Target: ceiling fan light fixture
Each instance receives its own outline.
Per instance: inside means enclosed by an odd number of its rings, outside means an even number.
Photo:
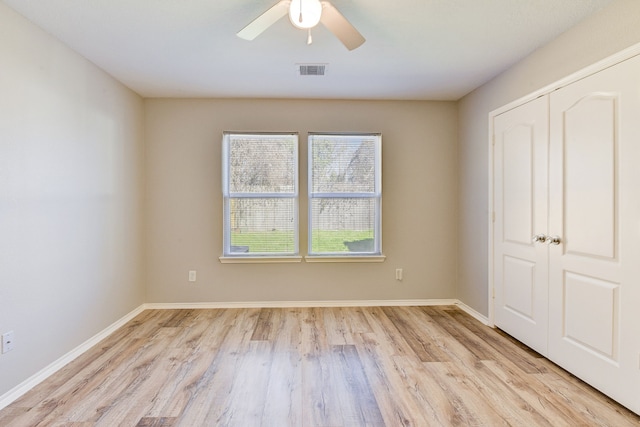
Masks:
[[[279,0],[276,4],[259,16],[237,33],[238,37],[248,40],[254,39],[272,25],[289,13],[289,19],[294,27],[307,30],[307,43],[311,44],[313,40],[309,30],[314,27],[321,21],[324,26],[339,39],[348,50],[356,49],[364,43],[365,39],[351,23],[327,0]]]
[[[294,26],[301,29],[309,29],[314,27],[319,23],[322,12],[322,5],[319,0],[292,0],[289,9],[289,19]]]

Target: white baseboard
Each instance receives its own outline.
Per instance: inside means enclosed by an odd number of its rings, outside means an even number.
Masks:
[[[364,307],[387,306],[431,306],[454,305],[473,317],[480,322],[488,326],[492,326],[488,318],[464,303],[456,299],[411,299],[407,300],[336,300],[314,301],[257,301],[235,302],[180,303],[149,303],[145,304],[145,309],[213,309],[236,308],[298,308],[321,307]]]
[[[456,300],[455,305],[462,310],[473,317],[480,322],[488,326],[493,326],[487,317],[483,315],[464,303],[458,300]]]
[[[63,367],[84,353],[99,342],[104,339],[145,310],[150,309],[208,309],[215,308],[219,309],[228,308],[278,308],[337,307],[364,307],[387,306],[422,306],[455,305],[485,325],[489,324],[488,319],[467,305],[456,299],[407,299],[403,300],[356,300],[312,301],[266,301],[232,302],[188,303],[145,303],[135,309],[103,330],[41,370],[0,397],[0,410],[12,403],[31,389],[55,373]]]
[[[336,300],[314,301],[258,301],[236,302],[219,302],[197,303],[149,303],[145,304],[145,308],[150,309],[211,309],[234,308],[297,308],[320,307],[363,307],[386,306],[421,306],[444,305],[454,305],[459,302],[454,299],[411,299],[407,300]]]
[[[107,337],[145,310],[145,306],[143,304],[121,318],[100,332],[78,346],[58,359],[7,392],[0,397],[0,410],[4,408],[16,400],[37,385],[42,382],[105,338]]]

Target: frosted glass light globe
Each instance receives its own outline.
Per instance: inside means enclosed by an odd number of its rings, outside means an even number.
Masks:
[[[314,27],[319,23],[322,11],[322,6],[319,0],[292,0],[289,10],[289,19],[294,26],[301,29],[308,29]]]

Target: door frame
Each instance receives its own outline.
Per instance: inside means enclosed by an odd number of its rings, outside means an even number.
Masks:
[[[506,104],[492,111],[488,115],[488,208],[488,283],[487,295],[488,299],[488,326],[495,327],[495,311],[494,300],[495,287],[494,278],[494,221],[495,217],[494,194],[494,176],[495,172],[494,153],[495,146],[494,133],[494,118],[499,115],[570,84],[574,82],[631,58],[640,55],[640,42],[632,46],[607,57],[575,72],[565,77],[531,93]]]

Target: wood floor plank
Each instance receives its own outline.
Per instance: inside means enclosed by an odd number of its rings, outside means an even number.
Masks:
[[[179,327],[183,327],[188,324],[195,314],[196,310],[190,309],[176,309],[172,310],[169,310],[160,326],[164,328]]]
[[[303,414],[302,385],[302,356],[299,350],[301,346],[301,310],[297,308],[279,309],[280,313],[278,322],[274,323],[272,349],[273,358],[268,376],[269,380],[266,392],[266,400],[261,419],[262,425],[266,427],[293,426],[301,426]]]
[[[597,426],[613,425],[623,427],[632,425],[636,426],[640,425],[640,418],[634,416],[627,410],[578,379],[570,375],[558,368],[558,371],[532,375],[546,384],[550,385],[557,399],[561,400],[571,407],[576,414],[576,418],[583,419],[586,424]]]
[[[341,306],[336,308],[330,308],[325,311],[324,323],[327,336],[328,343],[332,345],[351,345],[354,343],[350,327],[345,311]]]
[[[411,426],[437,425],[437,415],[429,402],[428,393],[421,385],[414,381],[407,381],[413,373],[421,372],[420,359],[411,353],[411,348],[398,333],[392,322],[384,313],[382,309],[376,308],[368,308],[363,310],[368,319],[371,329],[370,333],[358,334],[361,340],[358,347],[366,357],[362,358],[369,381],[372,385],[377,400],[386,425]]]
[[[152,417],[163,417],[176,418],[185,412],[198,392],[205,388],[213,370],[211,369],[219,349],[232,331],[231,324],[238,313],[228,310],[204,310],[199,317],[206,331],[199,335],[200,339],[195,346],[190,340],[184,343],[187,348],[181,347],[174,348],[175,356],[173,356],[179,365],[179,370],[171,377],[171,381],[167,383],[159,391],[147,416]]]
[[[421,362],[445,362],[450,360],[446,353],[441,350],[436,343],[422,331],[428,330],[421,328],[416,328],[414,323],[402,313],[401,308],[397,307],[386,307],[382,309],[384,313],[391,321],[397,329],[400,334],[418,357]]]
[[[368,381],[372,388],[381,414],[386,426],[400,426],[404,427],[415,426],[424,426],[435,425],[427,421],[431,414],[426,414],[431,406],[422,404],[426,402],[416,398],[415,394],[406,392],[407,387],[412,391],[416,391],[404,382],[402,375],[398,371],[392,355],[384,352],[377,341],[367,334],[361,334],[358,348],[362,349],[362,362]]]
[[[208,368],[192,389],[193,396],[186,404],[185,408],[178,418],[177,425],[183,426],[220,425],[220,421],[226,408],[226,399],[233,385],[234,380],[242,364],[242,356],[246,351],[259,314],[259,310],[253,309],[244,310],[234,309],[226,319],[226,325],[228,332],[217,347],[217,354]]]
[[[217,425],[240,427],[249,426],[262,418],[266,402],[270,371],[273,358],[272,345],[264,340],[250,342],[247,349],[242,355],[242,362],[225,398],[221,403],[220,414],[216,421]]]
[[[369,307],[347,307],[345,308],[341,308],[349,329],[351,335],[355,334],[370,333],[372,332],[371,326],[365,312],[369,310]]]
[[[464,399],[468,404],[473,401],[477,404],[485,407],[495,413],[506,423],[512,425],[542,426],[547,427],[563,425],[558,421],[562,419],[555,416],[552,424],[544,414],[539,411],[545,405],[532,405],[519,390],[512,388],[510,384],[506,382],[485,367],[484,363],[491,363],[484,360],[473,367],[461,365],[447,367],[451,377],[457,378],[459,384],[465,384],[460,389],[468,390],[469,394]],[[544,395],[539,395],[539,401],[545,401]],[[509,401],[510,405],[505,405],[503,401]],[[483,396],[479,400],[478,396]],[[561,415],[556,412],[556,416]]]
[[[158,418],[146,417],[141,419],[136,425],[136,427],[174,427],[176,419],[172,418]]]
[[[187,403],[193,397],[191,391],[194,386],[204,375],[216,354],[210,351],[199,348],[194,349],[186,348],[169,348],[166,356],[173,364],[164,375],[158,375],[158,381],[154,382],[154,393],[149,398],[151,404],[144,415],[150,418],[165,418],[169,419],[176,418],[181,414]]]
[[[460,328],[458,322],[452,322],[450,316],[439,307],[423,307],[423,311],[432,319],[452,338],[464,345],[466,349],[472,353],[478,360],[489,360],[493,359],[493,353],[485,342],[479,339],[474,339],[478,337],[471,334],[467,334]]]
[[[304,425],[302,421],[303,417],[303,402],[301,385],[302,372],[301,361],[297,352],[289,351],[291,352],[274,352],[274,356],[269,373],[269,377],[263,411],[260,418],[262,426],[300,426]]]
[[[344,425],[340,417],[339,407],[340,407],[339,395],[335,387],[335,381],[332,375],[330,349],[324,327],[324,310],[316,308],[302,309],[301,349],[302,359],[302,379],[301,390],[304,402],[302,416],[303,425],[311,427],[340,426]]]
[[[273,327],[272,319],[276,310],[271,308],[264,308],[260,310],[260,313],[256,325],[252,335],[251,340],[268,340],[271,335],[271,331]]]
[[[95,363],[87,364],[80,362],[75,376],[73,381],[69,380],[63,382],[55,375],[47,381],[47,387],[37,387],[25,397],[14,404],[21,406],[31,402],[35,402],[28,410],[13,421],[18,425],[46,425],[62,418],[67,419],[69,412],[76,410],[82,405],[86,395],[102,388],[104,383],[110,376],[117,377],[128,369],[131,358],[135,356],[145,341],[138,339],[132,339],[127,342],[122,342],[111,347],[103,344],[99,346],[98,352],[106,348],[105,354],[92,352],[96,358]],[[71,372],[63,372],[62,377],[68,377]]]
[[[448,331],[429,315],[419,309],[403,307],[398,307],[397,311],[401,316],[405,317],[411,326],[420,331],[420,339],[428,343],[430,350],[436,357],[434,357],[435,361],[446,362],[454,362],[473,366],[478,360],[477,356],[459,340],[453,338]]]
[[[93,420],[96,426],[133,425],[148,414],[159,391],[163,389],[172,381],[178,370],[179,363],[172,353],[173,348],[156,355],[151,365],[142,373],[138,371],[135,386],[128,385],[118,395],[119,400],[111,401],[109,407],[100,412],[99,418],[92,418],[90,412],[76,414],[76,420]],[[128,402],[128,404],[119,404],[119,402]],[[155,420],[163,419],[166,417],[159,417]],[[185,357],[182,353],[180,361]]]
[[[392,352],[393,355],[405,356],[410,355],[415,355],[414,349],[410,345],[391,319],[387,315],[385,312],[389,307],[372,307],[365,310],[365,314],[371,327],[371,331],[387,346],[387,351]]]
[[[190,318],[190,322],[186,322],[180,327],[182,331],[176,338],[178,338],[173,342],[168,343],[168,346],[178,348],[190,348],[194,349],[202,345],[206,342],[205,339],[207,335],[212,329],[217,330],[215,327],[218,323],[217,319],[222,315],[223,310],[197,310]]]
[[[536,353],[530,351],[524,351],[518,342],[491,331],[492,335],[481,335],[487,332],[481,329],[473,330],[469,328],[469,324],[459,321],[462,319],[451,316],[450,312],[440,307],[424,307],[420,310],[428,315],[437,324],[432,329],[442,331],[441,339],[446,340],[450,349],[453,349],[451,357],[471,367],[480,361],[489,360],[499,360],[505,363],[513,363],[517,368],[529,373],[546,372],[545,359]],[[472,358],[461,358],[462,354],[471,354]],[[491,330],[484,326],[482,328],[486,330]]]
[[[478,388],[484,386],[493,389],[487,396],[488,400],[497,395],[502,399],[508,398],[514,405],[505,406],[494,402],[494,407],[501,413],[506,408],[508,418],[517,417],[521,414],[533,425],[548,425],[535,409],[543,408],[547,415],[553,414],[556,423],[561,426],[574,414],[570,409],[546,400],[547,390],[524,371],[543,373],[546,369],[538,354],[530,350],[520,355],[526,359],[532,356],[530,363],[525,363],[513,355],[522,350],[519,344],[498,334],[489,340],[481,339],[479,335],[468,328],[469,324],[465,321],[461,322],[453,316],[451,311],[441,307],[430,307],[422,310],[432,318],[458,342],[471,352],[478,360],[473,364],[463,361],[460,365],[473,373],[473,377],[482,376],[480,382],[476,382]],[[508,372],[508,382],[496,374],[500,369]],[[491,361],[496,367],[493,372],[489,372],[485,367]],[[460,353],[460,349],[456,349],[455,353]]]
[[[477,396],[474,390],[470,388],[466,377],[456,369],[456,364],[451,362],[437,362],[435,363],[425,363],[425,367],[430,377],[450,400],[451,408],[447,414],[446,425],[483,426],[499,426],[510,425],[510,421],[502,417],[497,413],[481,399],[477,399]]]
[[[437,426],[640,426],[640,417],[616,403],[499,330],[488,328],[454,306],[436,307],[365,307],[168,310],[147,310],[0,412],[0,425],[9,427],[58,426],[172,426],[278,427]]]
[[[338,384],[338,403],[336,410],[340,410],[342,423],[346,426],[385,426],[384,422],[360,358],[355,345],[336,345],[331,347],[331,363],[335,380]]]
[[[503,359],[507,359],[525,372],[530,373],[537,373],[546,372],[546,367],[543,361],[545,359],[536,352],[525,346],[521,343],[498,330],[491,329],[481,324],[467,314],[459,310],[455,310],[440,308],[442,312],[447,313],[450,319],[468,330],[480,340],[487,345],[491,346],[493,350],[499,352]],[[423,311],[429,312],[423,309]]]
[[[502,363],[498,361],[483,361],[482,365],[484,369],[492,373],[505,387],[508,391],[502,391],[499,395],[509,395],[514,393],[527,404],[523,407],[528,411],[537,411],[540,415],[544,414],[544,420],[537,420],[537,425],[549,425],[560,427],[564,426],[569,427],[574,425],[576,419],[580,419],[580,415],[573,407],[558,399],[551,389],[547,387],[544,383],[537,381],[529,375],[522,375],[519,371],[508,364]],[[548,420],[553,419],[553,424]]]
[[[574,420],[583,417],[576,410],[575,406],[557,399],[558,395],[543,382],[537,380],[534,374],[547,372],[555,366],[550,362],[512,338],[504,335],[501,331],[492,331],[486,328],[476,330],[478,322],[469,321],[470,316],[458,311],[453,311],[446,308],[433,307],[425,310],[442,325],[447,324],[446,328],[456,340],[461,342],[483,360],[482,364],[476,365],[480,371],[487,367],[510,389],[502,391],[500,395],[504,397],[506,392],[515,391],[517,395],[512,395],[511,401],[515,402],[521,398],[526,402],[526,406],[536,410],[545,412],[547,416],[551,415],[556,425],[574,425]],[[535,421],[538,417],[538,413],[532,413],[529,418],[536,425],[545,425],[544,421],[539,420]],[[491,375],[484,375],[484,383],[488,385],[497,384]],[[452,322],[446,317],[450,316],[458,321]],[[487,331],[492,332],[491,336],[486,335]]]
[[[108,337],[109,340],[118,341],[125,340],[129,338],[140,338],[147,339],[151,336],[158,330],[163,327],[168,318],[177,314],[177,310],[146,310],[119,330],[115,334]],[[119,334],[120,330],[124,333]]]
[[[2,426],[9,425],[10,422],[15,422],[18,420],[25,419],[26,417],[25,415],[29,412],[31,408],[27,407],[23,407],[19,406],[14,402],[13,404],[7,407],[0,411],[0,425]]]
[[[155,373],[164,374],[168,369],[170,362],[165,356],[166,350],[162,345],[155,344],[173,340],[180,331],[179,328],[162,328],[131,357],[121,366],[123,370],[116,376],[107,376],[100,386],[89,390],[82,396],[82,404],[74,406],[73,410],[69,411],[69,421],[83,422],[88,421],[93,422],[98,425],[136,424],[126,416],[133,412],[133,418],[137,421],[144,413],[144,408],[140,409],[140,405],[146,406],[149,393],[154,392],[146,386]]]
[[[123,351],[127,350],[130,344],[129,340],[135,340],[134,335],[138,330],[146,333],[157,327],[153,320],[161,316],[162,312],[155,310],[146,310],[99,343],[89,352],[83,354],[59,370],[56,375],[48,379],[51,389],[59,390],[73,378],[78,376],[78,372],[90,372],[86,377],[90,378],[99,375],[100,371],[108,370],[110,365],[119,363],[113,357],[121,357]],[[19,406],[32,407],[46,399],[51,397],[49,389],[37,388],[19,398],[14,404]]]

